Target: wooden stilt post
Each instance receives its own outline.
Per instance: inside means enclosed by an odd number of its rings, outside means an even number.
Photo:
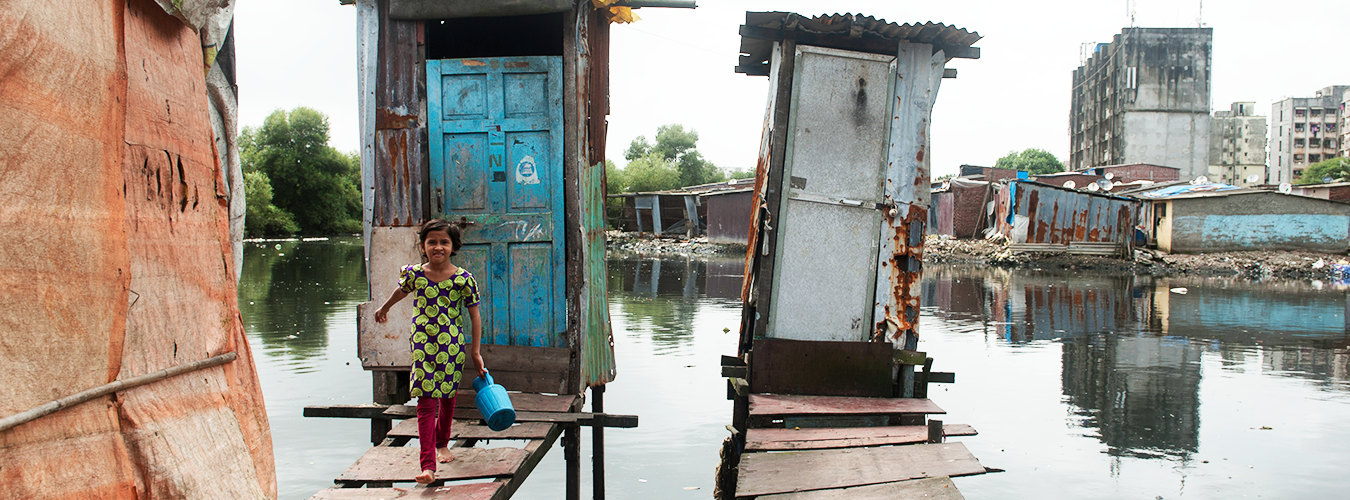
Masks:
[[[595,416],[595,425],[591,427],[593,440],[592,450],[593,460],[593,499],[598,500],[604,500],[605,496],[604,465],[604,433],[603,396],[606,388],[603,384],[591,388],[593,398],[591,411]]]
[[[566,500],[579,500],[580,496],[579,439],[579,425],[569,425],[564,432],[562,445],[564,449],[566,485]]]

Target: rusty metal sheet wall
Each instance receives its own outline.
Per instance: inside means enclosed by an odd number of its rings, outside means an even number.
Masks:
[[[605,187],[605,166],[602,162],[582,169],[578,183],[582,213],[581,218],[583,237],[581,242],[585,283],[580,301],[584,329],[581,333],[581,387],[607,384],[616,377],[613,337],[608,308],[604,191]]]
[[[932,212],[937,214],[935,230],[934,234],[943,235],[954,235],[954,192],[944,192],[933,195],[936,200]]]
[[[418,81],[421,74],[417,51],[421,22],[394,20],[388,17],[389,0],[378,0],[379,17],[378,52],[375,97],[373,177],[373,226],[410,226],[419,224],[429,216],[424,210],[425,178],[423,171],[424,146],[419,139],[425,126],[420,119],[421,109]]]
[[[752,191],[742,191],[733,193],[705,195],[702,198],[707,208],[707,236],[710,243],[733,244],[746,244],[751,223],[750,219],[754,208]]]
[[[875,233],[882,221],[876,206],[881,200],[889,103],[887,88],[892,88],[893,57],[807,46],[797,46],[788,150],[783,170],[782,199],[779,210],[779,234],[767,338],[807,340],[868,341],[878,242]]]
[[[999,192],[1000,200],[998,210],[1000,232],[1019,243],[1052,244],[1066,244],[1078,242],[1116,243],[1127,249],[1132,245],[1133,229],[1138,209],[1136,202],[1127,199],[1090,194],[1083,192],[1018,181],[1004,188]],[[1025,241],[1017,240],[1018,230],[1008,220],[1010,214],[1013,219],[1026,219]],[[1001,200],[1013,192],[1011,206]]]

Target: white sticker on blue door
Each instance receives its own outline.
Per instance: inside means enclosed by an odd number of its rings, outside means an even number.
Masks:
[[[515,183],[527,185],[539,184],[540,181],[536,171],[535,158],[531,155],[525,155],[518,163],[515,170]]]

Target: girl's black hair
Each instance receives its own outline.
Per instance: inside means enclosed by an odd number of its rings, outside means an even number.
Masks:
[[[457,252],[462,246],[461,239],[461,229],[459,225],[441,218],[435,218],[426,222],[419,228],[418,235],[418,242],[419,252],[423,247],[429,233],[435,231],[445,231],[451,240],[452,246],[451,256],[455,256]]]

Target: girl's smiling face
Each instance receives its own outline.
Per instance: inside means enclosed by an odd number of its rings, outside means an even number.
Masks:
[[[440,265],[446,263],[453,250],[453,244],[447,232],[443,230],[434,230],[427,233],[425,238],[422,243],[422,249],[429,263]]]

